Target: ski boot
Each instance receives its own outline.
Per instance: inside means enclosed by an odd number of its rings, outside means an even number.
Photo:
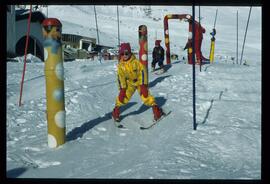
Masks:
[[[162,116],[163,114],[164,116],[164,113],[161,108],[156,105],[155,105],[153,106],[152,107],[153,113],[154,115],[154,119],[155,121],[159,120]]]
[[[116,106],[113,110],[112,113],[112,118],[115,120],[113,121],[120,122],[120,111],[119,107]]]

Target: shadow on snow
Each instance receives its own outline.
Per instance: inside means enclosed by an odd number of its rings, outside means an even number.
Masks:
[[[66,141],[70,141],[75,140],[80,137],[80,139],[83,135],[85,133],[95,126],[99,124],[108,120],[112,119],[111,112],[107,112],[103,117],[99,117],[95,119],[89,121],[83,124],[79,127],[77,127],[73,129],[69,132],[68,133],[66,137]],[[130,102],[120,109],[122,112],[138,103],[134,102]]]
[[[138,110],[134,111],[124,115],[120,116],[121,120],[122,120],[128,116],[133,115],[137,115],[142,113],[146,111],[150,108],[152,107],[147,106],[143,104],[142,104]],[[155,99],[157,104],[161,107],[165,104],[166,100],[164,97],[156,97]]]
[[[75,140],[78,138],[82,138],[83,134],[84,134],[91,129],[97,125],[108,120],[112,119],[111,112],[107,112],[103,117],[99,117],[95,119],[89,121],[83,124],[79,127],[74,128],[74,129],[69,132],[68,133],[66,137],[66,141],[70,141]],[[131,112],[122,116],[120,116],[122,120],[123,119],[130,115],[135,115],[140,114],[151,108],[143,104],[142,104],[138,110]],[[119,108],[121,113],[128,109],[138,103],[136,102],[131,102]],[[157,104],[161,107],[162,106],[165,104],[166,100],[164,97],[156,97],[155,99]]]
[[[7,173],[7,178],[15,178],[19,176],[27,170],[26,168],[20,167],[19,168],[15,168],[8,171],[7,171],[6,175]]]

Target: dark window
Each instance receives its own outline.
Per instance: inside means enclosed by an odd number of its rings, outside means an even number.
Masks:
[[[7,5],[7,11],[10,12],[11,12],[11,5]]]

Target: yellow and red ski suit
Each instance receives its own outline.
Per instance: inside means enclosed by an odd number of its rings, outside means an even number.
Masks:
[[[146,70],[145,66],[141,64],[139,60],[137,60],[135,56],[132,54],[130,58],[126,61],[125,61],[121,58],[118,64],[117,69],[117,78],[119,90],[125,88],[126,90],[126,96],[124,99],[123,103],[119,101],[119,99],[117,96],[116,100],[116,106],[119,107],[124,105],[128,103],[137,88],[137,90],[141,98],[141,99],[145,105],[150,106],[156,105],[155,98],[151,95],[149,89],[148,91],[148,95],[149,96],[145,97],[142,95],[140,95],[140,86],[143,85],[148,85],[147,71]]]

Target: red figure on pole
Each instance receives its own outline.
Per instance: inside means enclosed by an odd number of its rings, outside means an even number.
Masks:
[[[195,22],[195,48],[196,60],[196,64],[200,64],[203,61],[207,61],[210,59],[206,59],[202,54],[201,50],[201,46],[203,38],[203,33],[205,33],[205,28],[203,28],[196,20]],[[188,49],[188,63],[191,64],[192,64],[192,51],[190,53],[190,49],[192,50],[192,22],[189,18],[188,20],[189,24],[189,35],[188,40],[184,49]]]

